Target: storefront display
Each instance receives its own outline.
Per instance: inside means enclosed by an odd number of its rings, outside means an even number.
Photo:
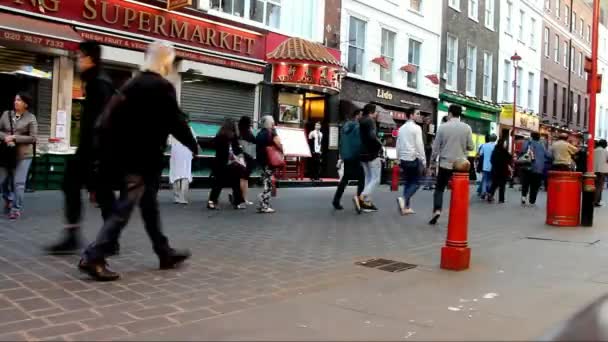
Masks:
[[[515,137],[515,152],[520,153],[525,140],[530,138],[531,134],[535,132],[540,132],[540,118],[535,114],[517,111],[515,113],[515,128],[513,133],[511,131],[513,127],[513,104],[507,104],[502,106],[502,110],[500,116],[500,131],[502,136],[507,136],[511,137],[512,133]]]

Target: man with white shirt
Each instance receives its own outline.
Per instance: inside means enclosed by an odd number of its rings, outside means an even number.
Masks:
[[[426,156],[424,147],[422,129],[415,121],[419,114],[412,108],[408,108],[405,112],[407,122],[400,127],[396,144],[400,165],[405,183],[403,189],[403,197],[397,197],[398,206],[401,215],[408,215],[416,213],[411,208],[411,199],[419,188],[418,182],[421,175],[421,170],[424,170],[426,166]]]
[[[322,143],[323,135],[321,131],[321,123],[317,122],[313,131],[309,133],[309,139],[311,147],[312,153],[312,172],[311,179],[314,181],[320,179],[321,157],[322,153]]]

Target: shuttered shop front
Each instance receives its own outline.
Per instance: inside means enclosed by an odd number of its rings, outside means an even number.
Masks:
[[[182,83],[181,94],[181,104],[182,108],[190,117],[191,121],[219,124],[223,122],[225,118],[231,118],[237,121],[243,116],[253,117],[255,102],[255,86],[247,84],[216,79],[210,78],[202,78],[202,79],[184,76]]]

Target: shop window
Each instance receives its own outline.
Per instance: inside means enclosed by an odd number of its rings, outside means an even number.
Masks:
[[[454,91],[457,87],[457,71],[458,49],[458,38],[448,34],[447,39],[446,69],[447,77],[446,87]]]
[[[366,22],[354,17],[350,17],[349,34],[348,66],[349,72],[361,75],[363,74],[363,70],[365,49]]]
[[[394,47],[396,33],[382,28],[381,47],[381,54],[388,64],[388,68],[380,68],[380,80],[387,82],[393,82],[394,57]]]
[[[409,41],[408,64],[415,66],[415,72],[408,72],[408,78],[407,82],[408,87],[416,89],[418,88],[419,68],[420,62],[421,42],[411,39]]]
[[[304,101],[304,96],[301,94],[289,93],[281,92],[279,95],[279,123],[295,124],[299,124],[302,120],[302,116]]]
[[[255,4],[251,4],[250,11],[250,19],[264,24],[271,27],[275,28],[279,28],[280,24],[281,4],[280,0],[255,0]]]
[[[240,17],[244,17],[245,13],[245,0],[211,0],[211,8],[216,10],[236,16]]]

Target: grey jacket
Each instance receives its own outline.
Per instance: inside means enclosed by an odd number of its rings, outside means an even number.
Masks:
[[[0,118],[0,140],[4,140],[6,136],[11,135],[11,125],[9,118],[9,114],[13,121],[13,126],[14,132],[12,135],[15,135],[15,141],[17,145],[17,159],[19,160],[33,157],[33,144],[36,143],[36,139],[38,132],[38,127],[36,117],[29,112],[24,112],[19,119],[16,119],[14,111],[5,111]]]
[[[460,121],[460,119],[452,119],[439,127],[436,136],[433,146],[433,151],[431,161],[435,161],[439,156],[439,166],[442,168],[451,170],[455,161],[460,160],[467,160],[467,152],[474,151],[475,146],[472,137],[472,131],[469,125]]]

